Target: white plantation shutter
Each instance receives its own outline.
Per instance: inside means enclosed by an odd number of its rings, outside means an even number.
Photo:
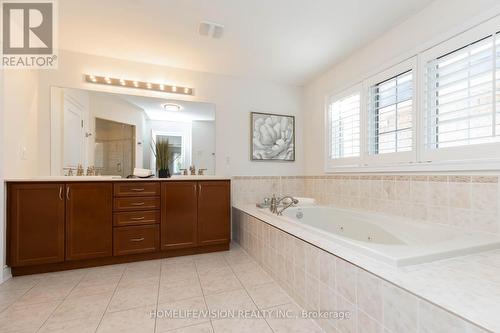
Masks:
[[[369,87],[368,109],[369,115],[369,120],[368,139],[369,145],[368,150],[371,155],[411,151],[413,146],[412,134],[413,92],[413,72],[410,70]]]
[[[496,112],[493,114],[494,118],[494,135],[498,137],[500,134],[500,33],[495,34],[495,71],[494,75],[495,79],[494,86],[495,84],[495,99],[494,106]],[[500,141],[499,139],[495,141]]]
[[[482,39],[456,50],[427,62],[425,70],[425,117],[424,121],[425,131],[425,148],[432,150],[451,147],[464,146],[485,143],[500,142],[499,107],[500,86],[499,77],[500,60],[499,39],[494,35]]]
[[[329,106],[329,154],[331,159],[336,159],[360,156],[360,110],[361,96],[360,91],[356,91],[340,98],[332,101]]]

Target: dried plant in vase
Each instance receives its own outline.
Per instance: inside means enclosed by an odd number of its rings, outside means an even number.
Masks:
[[[156,159],[156,164],[157,174],[159,178],[170,178],[169,162],[170,156],[170,148],[168,139],[158,139],[156,142],[152,141],[152,147],[151,147]]]

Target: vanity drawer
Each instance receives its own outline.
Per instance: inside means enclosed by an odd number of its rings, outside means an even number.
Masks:
[[[156,224],[160,223],[160,211],[156,210],[157,211],[138,211],[124,212],[114,213],[113,218],[113,225],[116,226],[142,225],[145,224]]]
[[[140,253],[155,252],[159,250],[159,225],[155,224],[155,225],[134,226],[120,227],[115,227],[113,233],[113,255],[115,256]]]
[[[114,182],[114,196],[124,196],[122,197],[131,196],[160,196],[160,184],[157,182],[137,182]]]
[[[114,198],[114,211],[126,211],[151,210],[160,209],[160,197],[122,197],[120,198]]]

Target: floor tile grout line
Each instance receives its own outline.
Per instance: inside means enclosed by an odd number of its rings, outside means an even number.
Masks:
[[[38,279],[40,280],[36,282],[36,283],[25,291],[15,300],[10,304],[4,308],[4,309],[0,311],[0,313],[2,313],[8,309],[12,306],[23,297],[30,291],[34,288],[39,284],[40,284],[42,279]],[[31,303],[34,304],[40,304],[38,303]],[[14,289],[12,290],[17,290],[15,289]],[[41,303],[43,303],[42,301]]]
[[[256,285],[246,286],[236,274],[235,267],[244,264],[231,264],[228,258],[231,254],[231,250],[220,253],[221,263],[228,267],[230,272],[234,275],[240,284],[240,290],[245,290],[246,293],[259,312],[271,308],[288,304],[295,304],[294,300],[284,291],[289,296],[291,301],[286,303],[271,306],[260,309],[255,302],[254,298],[250,294],[249,289],[273,283],[277,284],[279,287],[279,280],[275,279],[272,274],[269,273],[242,248],[238,244],[238,251],[242,251],[246,257],[252,261],[246,264],[255,264],[262,269],[264,273],[269,275],[271,281],[255,284]],[[103,313],[95,330],[97,332],[103,321],[104,316],[109,312],[110,305],[117,292],[120,285],[129,269],[126,265],[121,272],[120,277],[114,288]],[[39,331],[68,298],[74,291],[91,272],[92,271],[87,271],[79,277],[77,282],[49,315],[45,321],[40,326],[37,331]],[[200,287],[205,306],[208,308],[206,297],[209,296],[229,292],[235,290],[229,290],[218,292],[213,294],[207,295],[201,286],[200,267],[193,259],[193,263],[196,273],[196,277]],[[160,301],[160,294],[164,259],[160,263],[159,272],[159,276],[157,284],[157,293],[156,308],[158,308]],[[44,278],[40,278],[39,280],[35,281],[33,285],[24,292],[18,299],[22,297],[31,290],[43,283]],[[275,332],[265,317],[264,319],[272,332]],[[154,332],[157,332],[157,318],[155,318]],[[184,327],[196,326],[203,323],[193,323],[195,324],[183,326]],[[213,331],[216,332],[211,318],[209,322],[210,322]],[[128,309],[121,311],[127,311]],[[201,265],[202,261],[199,262]]]
[[[158,311],[160,292],[162,276],[163,262],[164,264],[165,260],[161,260],[160,263],[160,268],[158,286],[157,297],[155,311],[154,323],[154,327],[153,332],[156,333],[157,327],[157,321]]]
[[[224,258],[224,259],[230,268],[231,270],[238,280],[243,287],[246,293],[252,302],[255,306],[258,312],[262,314],[261,310],[259,308],[253,299],[248,291],[247,287],[243,284],[237,275],[234,271],[232,266],[229,263],[225,257]],[[265,318],[263,318],[267,325],[271,331],[271,332],[275,332],[274,330]]]
[[[102,315],[96,328],[94,332],[97,332],[101,324],[103,319],[106,314],[110,304],[113,299],[115,295],[119,285],[122,280],[125,273],[127,269],[127,265],[125,264],[124,268],[121,275],[120,274],[120,278],[117,283],[110,298],[106,307]]]
[[[89,272],[87,271],[86,273],[81,276],[77,283],[73,286],[69,292],[60,302],[54,309],[50,314],[38,328],[35,332],[39,332],[45,324],[52,316],[57,310],[64,302],[67,298],[73,291],[81,282],[84,278]]]
[[[276,284],[277,283],[280,288],[286,293],[289,298],[291,302],[286,303],[281,305],[291,304],[293,304],[299,307],[299,308],[303,308],[286,292],[284,288],[281,287],[274,277],[270,274],[266,272],[273,280]],[[238,244],[238,245],[243,252],[249,257],[261,268],[265,271],[265,270],[262,265],[261,265],[251,256],[249,254],[242,246]],[[312,320],[315,325],[323,332],[325,331],[320,327],[320,325],[313,320]],[[264,284],[259,284],[254,286],[259,286]],[[272,308],[275,306],[271,307],[265,308],[267,309]],[[280,306],[280,305],[276,305],[276,306]]]
[[[210,312],[206,299],[206,296],[202,286],[200,277],[198,269],[198,267],[195,260],[193,260],[193,264],[194,264],[198,281],[202,294],[202,295],[206,309]],[[215,330],[213,326],[212,318],[209,317],[209,322],[211,326],[212,330],[213,333],[215,333]]]

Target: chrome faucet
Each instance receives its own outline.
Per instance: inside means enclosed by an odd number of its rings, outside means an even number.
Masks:
[[[272,199],[271,197],[270,210],[271,212],[280,216],[281,216],[284,211],[290,207],[294,205],[298,204],[299,201],[291,196],[285,196],[280,198],[273,194]],[[281,209],[278,209],[278,206],[288,198],[289,202],[285,204],[284,205]]]
[[[282,198],[277,202],[278,205],[286,199],[289,199],[289,202],[286,204],[284,204],[283,208],[282,208],[275,213],[280,216],[281,216],[284,211],[290,207],[291,207],[294,205],[298,204],[299,201],[291,196],[286,196]]]
[[[272,213],[277,214],[277,211],[278,199],[274,193],[270,200],[270,203],[269,208]]]

